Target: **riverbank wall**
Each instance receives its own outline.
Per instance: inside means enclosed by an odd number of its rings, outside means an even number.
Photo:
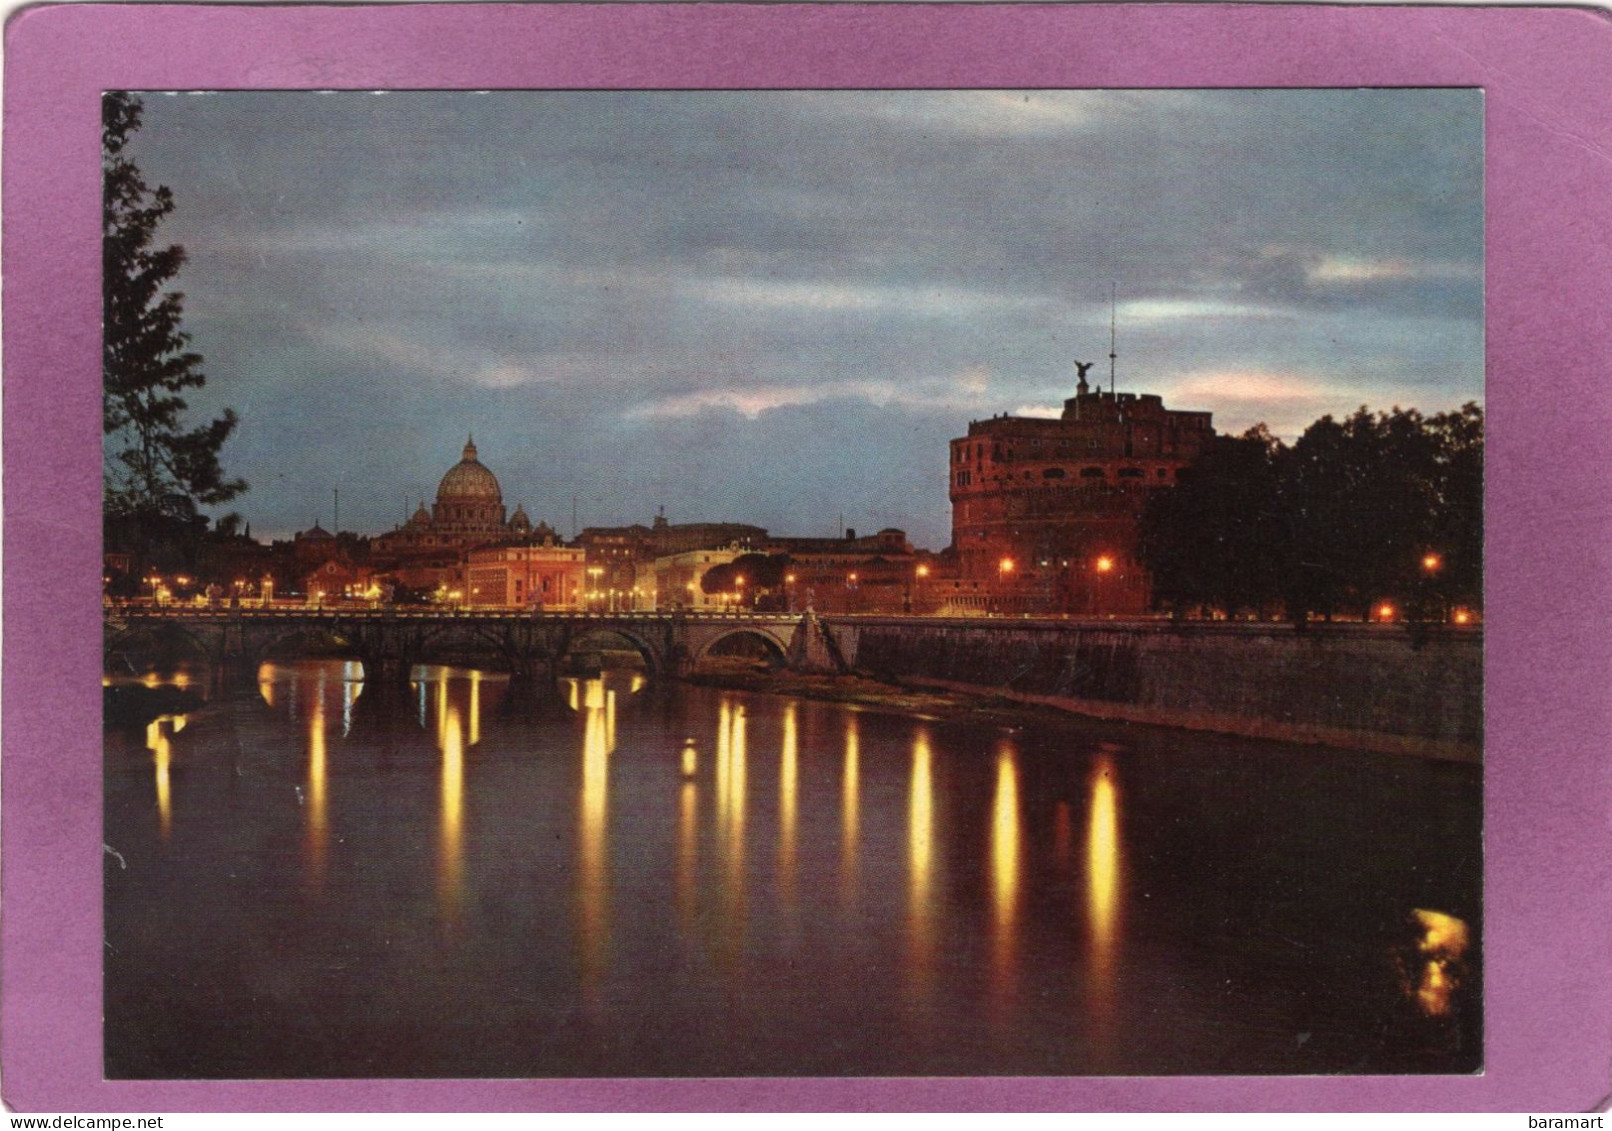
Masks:
[[[1329,624],[1299,634],[1288,624],[1147,621],[1108,622],[826,617],[822,624],[853,671],[914,686],[986,693],[1099,718],[1472,762],[1482,761],[1482,629]]]

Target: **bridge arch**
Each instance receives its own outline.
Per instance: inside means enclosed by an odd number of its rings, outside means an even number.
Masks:
[[[137,655],[163,656],[173,659],[183,656],[194,660],[211,663],[219,661],[217,642],[183,624],[170,622],[166,623],[134,624],[109,633],[103,643],[103,665],[116,665],[120,659],[131,664]]]
[[[625,626],[612,624],[587,627],[574,632],[564,644],[555,659],[559,661],[569,656],[594,650],[629,650],[637,653],[643,661],[647,675],[653,678],[666,671],[667,658],[651,640]],[[610,644],[627,645],[626,649],[597,647]]]
[[[448,621],[431,626],[401,645],[399,650],[405,669],[417,664],[475,667],[492,666],[494,670],[517,671],[521,666],[522,654],[517,644],[497,628],[471,622]]]
[[[271,633],[265,633],[243,643],[244,656],[254,671],[267,662],[333,658],[362,658],[362,651],[356,642],[337,631],[321,626],[295,626]]]
[[[787,663],[789,640],[766,626],[756,625],[742,625],[716,631],[699,645],[690,658],[691,666],[696,668],[711,658],[725,653],[743,655],[743,646],[748,644],[760,649],[761,655],[772,669],[781,668]]]

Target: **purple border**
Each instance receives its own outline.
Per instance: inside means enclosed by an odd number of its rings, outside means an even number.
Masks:
[[[7,26],[4,193],[5,408],[4,905],[0,1035],[6,1102],[19,1111],[436,1110],[1588,1110],[1605,1102],[1612,1059],[1612,855],[1606,849],[1612,787],[1609,603],[1605,452],[1612,413],[1612,61],[1612,22],[1596,10],[1219,5],[426,5],[333,8],[70,5],[22,10]],[[1489,516],[1487,858],[1487,1072],[1479,1077],[919,1080],[108,1082],[101,1080],[98,654],[98,94],[103,88],[1312,86],[1483,86],[1487,104]]]

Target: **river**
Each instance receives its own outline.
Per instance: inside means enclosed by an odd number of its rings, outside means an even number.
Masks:
[[[927,718],[761,694],[647,682],[634,672],[562,681],[553,695],[514,694],[504,676],[461,669],[417,668],[410,688],[365,689],[359,665],[334,659],[264,666],[257,687],[216,692],[201,710],[105,736],[106,1067],[109,1078],[934,1075],[1468,1072],[1481,1068],[1481,770],[1477,767],[1040,715]]]

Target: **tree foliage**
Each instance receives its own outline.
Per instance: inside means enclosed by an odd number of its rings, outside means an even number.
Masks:
[[[701,590],[708,595],[741,591],[747,592],[752,599],[769,594],[783,586],[790,559],[786,554],[745,553],[731,562],[715,565],[701,576]]]
[[[1259,427],[1240,437],[1218,437],[1172,491],[1156,493],[1143,514],[1140,550],[1153,577],[1155,597],[1179,611],[1198,604],[1234,614],[1280,607],[1298,624],[1310,615],[1367,615],[1379,600],[1399,601],[1414,619],[1438,618],[1451,605],[1481,603],[1483,413],[1474,403],[1428,418],[1412,409],[1373,414],[1364,407],[1341,421],[1328,416],[1317,421],[1289,448]]]
[[[181,329],[184,295],[171,287],[186,258],[182,246],[155,246],[157,229],[174,208],[172,192],[165,186],[151,187],[127,152],[130,139],[141,125],[142,105],[138,98],[119,91],[103,99],[103,355],[104,505],[109,521],[123,517],[189,519],[197,506],[224,503],[247,489],[244,480],[225,477],[218,454],[238,422],[233,410],[195,427],[187,427],[185,391],[203,386],[202,357],[190,349],[190,336]]]

